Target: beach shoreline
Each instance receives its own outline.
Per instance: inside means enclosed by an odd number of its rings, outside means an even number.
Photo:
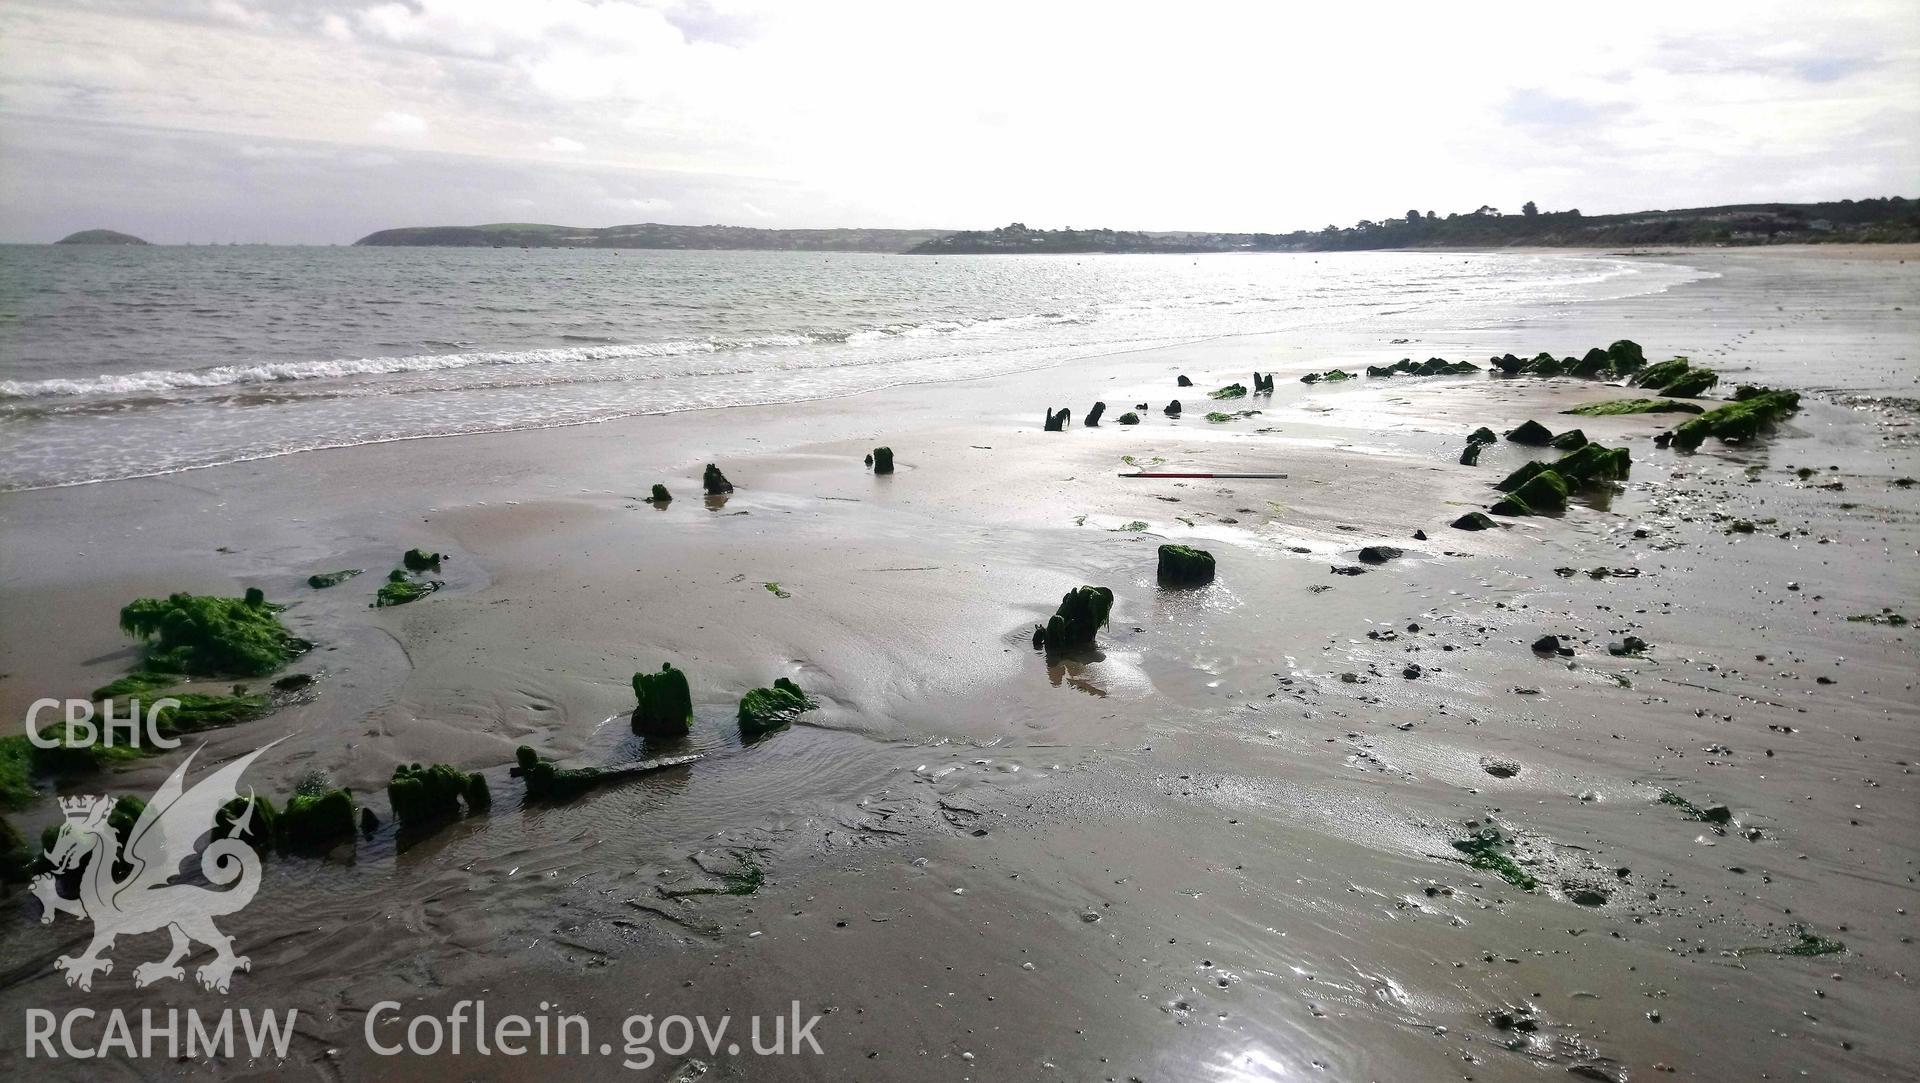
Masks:
[[[736,1066],[759,1078],[844,1078],[852,1074],[1181,1078],[1259,1078],[1329,1065],[1338,1077],[1530,1078],[1540,1063],[1725,1078],[1803,1067],[1837,1078],[1893,1078],[1916,1065],[1896,1039],[1911,1021],[1915,722],[1910,635],[1844,618],[1920,598],[1920,497],[1893,482],[1920,472],[1914,413],[1920,274],[1894,246],[1649,252],[1717,275],[1659,294],[1547,308],[1437,334],[1385,322],[1201,342],[953,383],[908,384],[846,397],[313,451],[140,479],[0,494],[7,549],[0,606],[36,617],[0,627],[0,711],[105,684],[135,657],[112,617],[132,596],[263,588],[318,650],[295,668],[323,674],[314,700],[206,738],[211,763],[284,739],[258,776],[276,794],[316,767],[374,803],[394,765],[423,760],[487,771],[500,799],[516,744],[588,764],[632,754],[630,674],[670,661],[691,675],[701,765],[556,809],[498,808],[424,843],[381,837],[353,865],[280,862],[286,880],[238,928],[300,927],[254,953],[249,1000],[291,999],[312,1011],[298,1064],[318,1078],[392,1071],[358,1040],[367,1003],[398,985],[410,1007],[442,1007],[490,988],[596,1010],[771,1011],[796,998],[824,1017],[825,1057]],[[1476,470],[1453,461],[1467,431],[1506,428],[1614,394],[1586,381],[1458,377],[1302,385],[1301,374],[1398,360],[1582,351],[1623,338],[1718,369],[1724,380],[1809,391],[1804,413],[1767,441],[1680,457],[1652,445],[1671,415],[1578,419],[1588,437],[1631,450],[1635,474],[1612,501],[1471,536],[1445,524],[1492,501],[1486,484],[1533,456],[1501,443]],[[1085,582],[1113,587],[1117,606],[1097,654],[1050,664],[1026,640],[1064,591]],[[5,1004],[79,1002],[41,962],[54,943],[20,904],[0,929]],[[823,704],[807,724],[753,745],[727,732],[740,693],[789,675]],[[1447,843],[1490,821],[1517,832],[1550,882],[1530,893],[1463,865]],[[379,575],[411,546],[451,553],[439,594],[391,611],[365,608]],[[1217,587],[1181,594],[1153,585],[1153,549],[1162,540],[1209,547],[1222,564]],[[710,870],[699,856],[764,865],[768,883],[751,898],[675,896]],[[1118,477],[1133,464],[1283,473],[1273,482],[1155,483]],[[1717,835],[1658,801],[1663,790],[1728,805],[1757,836]],[[1217,406],[1261,413],[1210,424],[1207,390],[1274,371],[1276,394]],[[1796,920],[1846,941],[1846,955],[1807,959],[1741,950],[1789,944]],[[414,1078],[508,1077],[525,1066],[461,1056],[407,1066]],[[116,774],[115,791],[151,791],[174,762],[157,758]],[[1577,642],[1573,665],[1542,662],[1526,642],[1550,630]],[[1331,576],[1371,543],[1408,553],[1361,576]],[[1513,1005],[1540,1018],[1518,1050],[1490,1017]],[[1605,642],[1634,629],[1656,645],[1651,659],[1611,657]],[[718,462],[738,491],[703,501],[697,477]],[[365,566],[363,580],[311,592],[306,575]],[[875,478],[860,457],[884,444],[901,466]],[[1071,432],[1040,433],[1041,411],[1066,406]],[[1775,530],[1730,535],[1727,522],[1768,518]],[[1599,907],[1569,901],[1589,881],[1607,889]],[[1638,567],[1631,579],[1554,571]],[[643,499],[656,481],[676,496],[664,509]]]

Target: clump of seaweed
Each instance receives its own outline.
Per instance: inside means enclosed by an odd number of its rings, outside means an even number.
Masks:
[[[1158,547],[1157,579],[1162,586],[1197,586],[1212,582],[1216,574],[1215,559],[1210,552],[1189,546],[1169,543]]]
[[[1063,650],[1092,645],[1099,629],[1108,622],[1114,596],[1112,590],[1105,587],[1081,586],[1065,594],[1058,609],[1045,626],[1037,626],[1033,636],[1033,646],[1050,650]]]
[[[404,570],[396,569],[389,573],[388,581],[377,590],[373,606],[377,608],[407,604],[425,597],[441,588],[442,584],[436,580],[417,580],[409,578]]]
[[[1452,847],[1466,856],[1466,862],[1470,867],[1494,873],[1510,884],[1530,892],[1537,889],[1538,881],[1516,862],[1509,854],[1510,840],[1497,826],[1489,825],[1476,829],[1467,839],[1451,841]]]
[[[1564,510],[1570,490],[1568,482],[1553,469],[1542,467],[1514,487],[1507,496],[1488,509],[1495,515],[1514,516],[1525,516]]]
[[[325,589],[336,585],[362,573],[362,569],[345,569],[327,573],[317,573],[308,577],[308,585],[314,589]]]
[[[122,608],[118,622],[125,633],[147,641],[143,659],[144,668],[157,672],[204,675],[225,674],[257,676],[269,673],[312,645],[291,635],[275,614],[285,607],[240,599],[175,593],[164,599],[142,597]]]
[[[1129,411],[1120,415],[1116,420],[1118,424],[1125,425],[1136,425],[1141,423],[1141,419],[1138,414],[1132,411]]]
[[[1222,387],[1209,393],[1209,397],[1215,399],[1231,399],[1245,397],[1248,393],[1245,386],[1237,382]]]
[[[1301,383],[1311,384],[1322,382],[1339,382],[1355,378],[1353,374],[1340,369],[1335,369],[1320,373],[1309,373],[1301,377]]]
[[[743,696],[738,708],[738,723],[743,737],[751,739],[787,726],[795,717],[818,706],[792,680],[784,677],[776,679],[773,686],[752,689]]]
[[[1564,414],[1593,417],[1598,416],[1614,416],[1647,413],[1675,412],[1697,414],[1704,412],[1705,408],[1693,403],[1662,398],[1632,398],[1610,400],[1588,404],[1563,411]]]
[[[356,827],[355,804],[351,791],[346,788],[336,788],[319,793],[296,792],[286,803],[275,823],[276,837],[282,849],[298,852],[310,852],[326,850],[341,841],[353,838]]]
[[[1689,368],[1660,389],[1662,395],[1674,398],[1697,398],[1719,383],[1719,375],[1712,370],[1701,368]]]
[[[633,732],[652,738],[660,738],[684,736],[690,732],[693,719],[689,684],[685,673],[664,662],[659,672],[638,672],[633,675],[632,684],[638,703],[631,720]]]
[[[1667,361],[1649,366],[1637,374],[1628,382],[1632,385],[1655,390],[1663,390],[1691,369],[1690,359],[1683,356],[1677,356]]]
[[[1450,362],[1434,356],[1423,363],[1417,363],[1408,357],[1387,366],[1368,366],[1365,374],[1370,377],[1391,378],[1400,375],[1416,376],[1455,375],[1480,371],[1479,366],[1466,361]]]

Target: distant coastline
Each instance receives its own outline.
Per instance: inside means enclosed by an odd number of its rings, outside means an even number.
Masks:
[[[61,245],[106,245],[129,246],[146,246],[150,243],[137,236],[107,229],[89,229],[70,234],[54,243]]]
[[[772,229],[717,225],[687,226],[652,223],[595,228],[526,223],[398,228],[379,231],[353,242],[359,246],[396,246],[831,251],[922,254],[1099,253],[1190,253],[1256,251],[1325,251],[1448,248],[1607,248],[1629,246],[1709,246],[1818,243],[1920,243],[1920,201],[1897,197],[1818,203],[1768,203],[1585,216],[1579,211],[1538,212],[1530,202],[1518,215],[1485,206],[1464,214],[1409,211],[1397,218],[1292,233],[1032,229],[1018,222],[992,230],[886,229]]]

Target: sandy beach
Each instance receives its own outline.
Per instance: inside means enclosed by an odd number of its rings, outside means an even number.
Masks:
[[[223,926],[251,955],[230,1002],[301,1009],[288,1063],[179,1063],[178,1074],[238,1078],[484,1078],[1112,1080],[1679,1078],[1896,1080],[1915,1077],[1920,718],[1912,628],[1847,619],[1920,606],[1920,248],[1835,247],[1649,252],[1715,276],[1623,301],[1525,306],[1483,326],[1437,331],[1385,315],[1307,334],[1216,338],[978,380],[907,385],[846,397],[316,451],[154,477],[0,494],[0,714],[105,684],[137,657],[114,616],[139,595],[264,591],[317,649],[293,667],[320,676],[310,700],[205,736],[208,765],[281,740],[251,775],[279,793],[321,768],[389,820],[383,789],[396,764],[443,761],[488,776],[495,807],[418,840],[382,830],[327,860],[272,859],[259,901]],[[637,1070],[613,1056],[380,1058],[362,1037],[376,1001],[435,1016],[477,996],[497,1010],[582,1012],[612,1044],[626,1015],[819,1013],[820,1056],[665,1055]],[[1302,374],[1397,361],[1582,352],[1622,338],[1717,369],[1723,381],[1803,391],[1801,413],[1761,440],[1683,454],[1653,444],[1678,414],[1567,418],[1563,409],[1629,394],[1585,380],[1456,376],[1302,384]],[[1533,420],[1631,450],[1632,478],[1567,510],[1472,534],[1447,523],[1498,498],[1489,484],[1541,452],[1502,441],[1471,468],[1455,462],[1467,432]],[[195,990],[67,989],[51,961],[85,939],[82,924],[39,925],[37,903],[16,890],[0,920],[0,1064],[47,1078],[139,1077],[126,1064],[22,1061],[19,1006],[190,1004]],[[525,805],[508,769],[519,744],[572,764],[616,764],[648,752],[630,731],[631,675],[666,661],[690,675],[701,762],[551,806]],[[369,609],[367,589],[309,590],[314,571],[385,567],[412,546],[449,553],[439,593],[403,608]],[[1068,589],[1111,586],[1115,611],[1095,650],[1052,662],[1029,642]],[[789,730],[747,745],[733,723],[741,693],[790,676],[822,705]],[[1213,551],[1219,579],[1198,591],[1156,586],[1155,550],[1169,540]],[[1509,838],[1533,891],[1467,864],[1454,843],[1492,825]],[[160,756],[116,771],[112,792],[150,793],[179,760]],[[1273,480],[1161,481],[1120,477],[1131,469],[1283,473]],[[1274,371],[1276,392],[1218,405],[1207,390]],[[1725,825],[1691,818],[1662,794],[1731,810]],[[765,876],[749,894],[708,893],[748,866]],[[725,498],[699,495],[709,461],[738,487]],[[15,819],[34,833],[60,816],[50,800]],[[861,458],[889,445],[899,470],[875,477]],[[1804,933],[1844,944],[1834,954],[1794,955]],[[1045,410],[1071,408],[1069,432],[1040,432]],[[1370,544],[1405,550],[1380,566],[1355,561]],[[1547,633],[1573,653],[1542,658],[1529,645]],[[1643,655],[1609,653],[1628,634],[1651,645]],[[1216,424],[1208,409],[1259,411]]]

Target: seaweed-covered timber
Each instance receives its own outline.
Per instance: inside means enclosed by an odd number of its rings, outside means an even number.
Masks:
[[[787,726],[800,714],[816,708],[817,704],[789,678],[777,678],[772,687],[755,688],[746,693],[739,704],[737,719],[743,737],[751,739]]]
[[[1216,573],[1215,559],[1210,552],[1189,546],[1168,543],[1158,547],[1157,579],[1161,585],[1181,587],[1202,585],[1212,582]]]
[[[1459,457],[1459,464],[1471,466],[1476,465],[1482,447],[1497,442],[1498,438],[1489,428],[1482,426],[1469,435],[1467,444]]]
[[[1046,411],[1043,431],[1050,432],[1063,432],[1070,418],[1070,409],[1063,408],[1056,412],[1049,407]]]
[[[402,605],[416,601],[440,589],[442,585],[438,580],[412,580],[404,569],[395,569],[389,573],[388,581],[377,590],[373,607],[378,608]]]
[[[1674,398],[1697,398],[1718,384],[1719,379],[1718,374],[1711,370],[1702,368],[1690,368],[1659,390],[1663,396]]]
[[[1271,373],[1263,375],[1257,371],[1253,373],[1254,394],[1273,394],[1275,375]]]
[[[1081,586],[1064,595],[1061,604],[1045,626],[1036,626],[1032,645],[1050,650],[1063,650],[1092,645],[1100,627],[1108,622],[1114,595],[1107,587]]]
[[[1245,397],[1248,393],[1245,386],[1237,382],[1217,389],[1209,393],[1209,397],[1215,399],[1229,399]]]
[[[396,819],[404,826],[413,826],[458,816],[463,799],[470,814],[490,808],[491,796],[483,776],[477,772],[468,773],[446,764],[435,764],[428,768],[416,763],[396,767],[388,786],[388,796]]]
[[[1458,460],[1459,464],[1467,466],[1473,466],[1477,465],[1480,453],[1484,445],[1477,443],[1469,443],[1462,451]]]
[[[122,608],[118,625],[127,634],[146,641],[142,666],[154,672],[206,675],[262,676],[273,671],[295,656],[309,649],[312,645],[291,635],[275,615],[284,607],[263,602],[249,604],[245,598],[225,598],[176,593],[164,599],[142,597]]]
[[[1097,401],[1085,416],[1083,423],[1085,427],[1097,427],[1106,407],[1105,401]]]
[[[1470,531],[1480,531],[1498,526],[1497,522],[1484,513],[1476,511],[1467,513],[1450,523],[1452,528]]]
[[[1551,464],[1531,460],[1493,485],[1498,491],[1516,494],[1537,475],[1547,472],[1555,473],[1562,481],[1574,485],[1625,479],[1629,474],[1631,466],[1630,452],[1624,448],[1610,449],[1596,443],[1590,443]]]
[[[336,788],[319,793],[297,793],[290,797],[276,819],[275,830],[281,848],[294,851],[314,851],[327,849],[343,840],[350,840],[355,834],[355,804],[350,789]]]
[[[257,794],[246,797],[236,797],[223,805],[215,814],[215,829],[229,837],[238,837],[263,854],[271,848],[276,837],[279,814],[269,796]]]
[[[1178,376],[1176,383],[1180,387],[1189,387],[1193,386],[1192,380],[1187,376],[1183,374]]]
[[[1340,369],[1334,369],[1321,373],[1309,373],[1301,377],[1301,383],[1312,384],[1324,381],[1329,382],[1338,382],[1353,379],[1354,375]]]
[[[1743,385],[1736,390],[1734,401],[1692,418],[1673,429],[1669,435],[1673,446],[1689,451],[1696,450],[1709,435],[1726,442],[1738,443],[1752,439],[1764,429],[1797,411],[1800,398],[1798,392]]]
[[[1524,516],[1564,510],[1570,487],[1565,479],[1551,468],[1542,468],[1489,509],[1494,515],[1513,516]]]
[[[631,720],[633,732],[653,739],[683,736],[690,732],[693,719],[689,684],[685,673],[664,662],[660,671],[654,673],[638,672],[633,675],[632,684],[638,703]]]
[[[427,552],[414,547],[403,554],[403,564],[407,570],[418,573],[430,570],[439,570],[441,562],[448,558],[443,554],[436,552]]]
[[[1593,348],[1580,358],[1569,357],[1557,358],[1547,352],[1542,352],[1527,360],[1510,353],[1488,360],[1492,370],[1500,375],[1550,377],[1563,375],[1591,379],[1623,379],[1640,370],[1645,363],[1644,353],[1637,343],[1623,339],[1615,342],[1606,348]]]
[[[1683,356],[1677,356],[1672,359],[1649,366],[1632,377],[1629,381],[1630,385],[1642,387],[1652,390],[1662,390],[1691,369],[1690,359]]]
[[[537,800],[565,800],[579,795],[596,786],[695,763],[704,758],[700,753],[601,767],[563,768],[537,754],[531,747],[523,745],[516,748],[516,765],[509,773],[524,780],[528,799]]]
[[[1536,421],[1528,420],[1515,428],[1506,432],[1505,437],[1508,441],[1528,446],[1548,446],[1553,438],[1553,433]]]
[[[362,573],[360,569],[347,569],[326,573],[318,573],[309,576],[307,581],[309,586],[314,589],[325,589],[336,585]]]
[[[725,476],[716,464],[710,463],[705,466],[703,473],[703,485],[706,495],[713,496],[734,492],[734,486]]]
[[[1665,398],[1632,398],[1611,400],[1587,404],[1563,411],[1563,414],[1582,416],[1613,416],[1648,413],[1674,412],[1696,414],[1704,412],[1705,408],[1693,403]]]
[[[1369,365],[1365,371],[1368,377],[1389,378],[1400,375],[1415,376],[1454,375],[1480,371],[1480,367],[1467,361],[1449,362],[1442,358],[1433,357],[1422,363],[1417,363],[1408,357],[1388,366]]]
[[[658,505],[664,505],[670,503],[673,498],[666,486],[662,483],[653,483],[648,502]]]
[[[1135,425],[1140,424],[1141,420],[1138,414],[1132,411],[1129,411],[1120,415],[1116,420],[1119,425]]]
[[[875,474],[890,474],[894,472],[894,464],[893,453],[890,447],[883,446],[874,448],[869,457],[872,469]]]
[[[1549,443],[1550,446],[1556,449],[1567,451],[1575,450],[1587,444],[1588,440],[1582,431],[1578,429],[1572,429],[1555,435]]]
[[[1182,412],[1182,406],[1180,401],[1176,399],[1172,401],[1164,408],[1163,413],[1171,417],[1178,417]]]

